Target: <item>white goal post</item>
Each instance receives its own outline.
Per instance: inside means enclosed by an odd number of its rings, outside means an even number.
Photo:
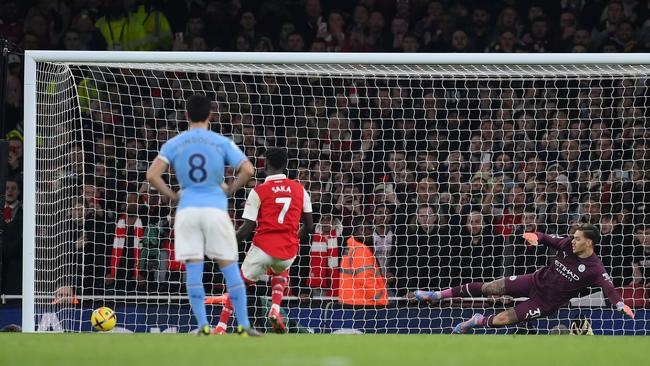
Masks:
[[[149,222],[154,193],[137,180],[143,167],[166,139],[182,130],[183,98],[189,93],[203,93],[214,99],[215,123],[245,151],[262,171],[264,146],[287,146],[292,160],[290,173],[321,199],[317,227],[324,242],[306,244],[296,262],[288,315],[299,327],[325,333],[352,327],[366,332],[413,333],[448,332],[450,325],[472,314],[467,308],[483,308],[487,314],[507,308],[510,299],[468,298],[431,307],[410,304],[404,299],[417,286],[458,285],[457,279],[480,281],[528,272],[552,260],[553,252],[521,249],[516,237],[527,226],[565,235],[581,221],[621,228],[602,255],[621,283],[631,281],[633,267],[645,254],[625,245],[633,245],[635,225],[648,219],[636,206],[637,181],[650,180],[645,113],[650,82],[650,54],[409,54],[25,51],[24,115],[25,123],[23,203],[24,208],[22,325],[24,331],[88,331],[88,310],[107,302],[118,309],[118,326],[132,332],[189,328],[191,320],[182,288],[168,284],[172,258],[158,255],[149,268],[139,254],[146,231],[173,214],[159,202],[161,214]],[[341,306],[330,288],[309,282],[316,267],[335,277],[346,245],[344,239],[360,225],[373,226],[376,261],[389,295],[389,305],[374,308]],[[637,323],[625,321],[594,291],[546,319],[530,323],[523,331],[546,333],[566,330],[577,317],[588,316],[597,334],[648,334],[650,316],[640,309]],[[121,249],[115,266],[116,226],[121,210],[128,211],[130,193],[134,194],[142,222],[132,223],[137,250],[133,264]],[[122,271],[126,281],[123,289],[104,287],[103,272]],[[89,207],[103,210],[101,227],[105,248],[93,248],[99,218],[87,219]],[[316,248],[336,248],[322,264],[317,267]],[[145,273],[146,289],[129,287],[128,281]],[[223,292],[213,268],[211,296]],[[101,269],[86,250],[102,250]],[[95,184],[97,166],[103,166],[103,183]],[[303,286],[313,301],[309,304],[300,300]],[[80,225],[73,220],[77,203],[81,208]],[[107,162],[107,146],[113,148],[114,162]],[[218,307],[208,313],[216,326]],[[169,253],[157,246],[154,253]]]

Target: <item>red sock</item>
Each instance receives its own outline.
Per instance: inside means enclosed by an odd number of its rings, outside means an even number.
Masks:
[[[219,323],[223,323],[227,325],[231,316],[232,316],[233,312],[233,306],[229,298],[228,298],[226,302],[223,306],[222,311],[220,315]]]
[[[280,306],[283,297],[284,289],[285,289],[288,275],[288,271],[284,271],[279,275],[273,275],[271,280],[272,292],[272,304],[275,305]]]

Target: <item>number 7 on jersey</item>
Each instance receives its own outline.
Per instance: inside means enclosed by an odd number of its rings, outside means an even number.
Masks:
[[[287,212],[290,206],[291,202],[291,197],[279,197],[275,199],[275,203],[279,203],[283,204],[283,207],[277,219],[277,222],[281,224],[284,223],[284,219]]]

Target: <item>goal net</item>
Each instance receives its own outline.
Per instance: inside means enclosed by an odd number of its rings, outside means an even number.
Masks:
[[[483,65],[480,59],[458,58],[462,63],[413,62],[405,55],[381,65],[381,55],[344,56],[354,61],[316,63],[310,54],[297,61],[263,63],[264,56],[240,54],[238,62],[222,62],[224,54],[190,56],[151,54],[150,62],[132,62],[131,53],[114,53],[73,63],[74,54],[48,59],[53,53],[42,53],[35,65],[33,95],[36,104],[26,103],[28,146],[36,167],[26,174],[26,185],[32,176],[35,190],[26,189],[27,219],[24,315],[37,331],[89,331],[91,310],[107,305],[118,313],[118,331],[149,332],[188,332],[196,327],[185,294],[183,265],[174,260],[174,208],[145,182],[145,173],[164,141],[187,129],[183,100],[197,92],[213,100],[212,129],[231,138],[257,167],[256,176],[230,200],[229,212],[238,226],[248,190],[263,181],[264,151],[269,146],[287,147],[289,158],[288,176],[299,180],[311,194],[316,228],[292,267],[282,309],[291,332],[448,333],[454,325],[479,311],[491,315],[527,299],[506,297],[457,298],[431,305],[408,302],[415,289],[436,289],[530,273],[554,261],[552,248],[527,248],[520,236],[525,231],[540,231],[561,236],[571,234],[580,222],[598,225],[603,236],[596,250],[629,305],[637,307],[637,321],[623,320],[596,288],[587,290],[551,316],[497,331],[503,333],[564,333],[587,319],[596,334],[646,334],[650,329],[643,307],[648,301],[642,282],[647,279],[650,232],[647,213],[650,172],[646,115],[650,66],[638,64],[572,62],[572,56],[564,55],[566,62],[524,64],[503,56],[499,64]],[[341,276],[352,268],[346,239],[365,230],[375,258],[373,275],[352,292],[367,305],[340,303]],[[207,260],[204,277],[212,323],[216,326],[225,286],[216,264]],[[250,312],[256,327],[266,328],[265,315],[270,305],[270,290],[263,281],[249,290]],[[164,178],[178,189],[172,172]],[[250,241],[240,246],[242,260]]]

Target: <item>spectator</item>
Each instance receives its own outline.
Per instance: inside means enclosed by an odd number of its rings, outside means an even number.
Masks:
[[[125,202],[122,206],[122,212],[117,221],[108,271],[105,277],[105,286],[110,287],[115,286],[116,289],[130,291],[134,290],[136,283],[139,288],[144,285],[146,279],[140,268],[140,263],[142,244],[142,239],[144,235],[145,222],[138,215],[138,193],[128,193]]]
[[[19,181],[14,178],[9,178],[6,180],[4,212],[4,229],[2,241],[2,273],[0,273],[1,284],[0,293],[17,295],[22,293],[22,254],[23,250],[22,233],[23,213],[22,208],[22,204],[20,200],[21,189]]]
[[[324,20],[322,14],[321,0],[306,0],[304,3],[303,13],[295,17],[300,20],[297,24],[296,27],[300,34],[304,35],[306,39],[306,43],[311,43],[313,39],[318,38],[325,39],[327,31],[327,24]]]
[[[292,32],[294,33],[289,34],[287,39],[287,43],[286,50],[289,52],[303,52],[304,50],[305,45],[304,40],[302,34],[296,32]]]
[[[633,266],[632,266],[634,251],[634,237],[623,233],[620,226],[611,214],[601,215],[599,224],[600,238],[600,242],[598,246],[598,254],[612,279],[614,286],[619,287],[629,284],[633,282]]]
[[[448,244],[449,248],[440,249],[450,251],[450,272],[448,282],[440,285],[445,289],[448,285],[455,286],[468,281],[480,281],[487,278],[502,277],[503,238],[493,231],[491,225],[485,223],[483,215],[478,211],[472,211],[464,217],[466,219],[459,234],[452,234]]]
[[[382,274],[386,280],[388,285],[393,285],[395,281],[395,276],[394,259],[396,240],[393,224],[393,213],[391,208],[386,205],[380,204],[374,206],[373,213],[373,229],[372,242],[374,254]]]
[[[23,37],[24,26],[23,21],[20,16],[19,9],[17,1],[10,0],[5,2],[4,3],[2,13],[0,13],[0,34],[13,42],[18,43]]]
[[[311,290],[311,296],[337,296],[339,285],[339,249],[342,230],[341,224],[328,212],[323,212],[312,236],[309,255],[309,273],[306,282],[307,287]]]
[[[515,32],[509,29],[501,31],[495,44],[491,46],[489,52],[508,53],[521,52],[523,46],[521,46]]]
[[[575,37],[577,29],[577,21],[576,16],[573,12],[565,11],[560,14],[559,24],[561,33],[559,41],[560,42],[561,50],[566,51],[570,50],[576,43],[575,41]]]
[[[452,34],[451,47],[451,51],[460,53],[467,52],[472,52],[473,50],[470,45],[468,36],[466,32],[462,30],[457,30]]]
[[[396,281],[397,295],[410,297],[409,293],[418,288],[440,288],[442,283],[447,283],[450,275],[446,260],[450,255],[450,246],[443,244],[448,233],[444,225],[439,222],[439,218],[432,206],[424,204],[419,206],[409,220],[405,233],[398,235],[396,244],[395,255]]]
[[[343,15],[340,11],[333,11],[329,14],[327,26],[327,31],[323,38],[325,41],[327,46],[327,50],[331,52],[336,52],[341,51],[345,44],[348,37],[345,32],[345,21]]]
[[[294,23],[290,22],[284,22],[280,28],[279,36],[278,34],[277,38],[277,42],[279,49],[284,51],[288,51],[288,37],[292,34],[296,32],[296,27]]]
[[[618,1],[611,1],[608,5],[605,12],[605,16],[597,26],[592,31],[592,40],[596,48],[602,47],[606,42],[606,40],[614,36],[620,23],[624,21],[625,17],[624,10],[622,3]]]
[[[23,141],[17,137],[11,137],[8,141],[8,170],[7,175],[11,177],[17,177],[22,175],[23,163]]]
[[[482,51],[486,49],[489,45],[490,41],[494,36],[491,24],[491,15],[488,9],[479,5],[473,9],[471,19],[471,30],[468,34],[472,44],[474,45],[475,49]],[[516,32],[512,34],[516,35]]]
[[[388,36],[385,29],[385,20],[384,16],[381,12],[377,11],[373,11],[370,15],[368,23],[368,32],[366,38],[366,42],[369,47],[376,50],[380,49],[385,50],[384,46],[388,41]]]
[[[540,52],[538,53],[552,52],[555,48],[552,42],[549,38],[548,31],[548,24],[546,18],[542,17],[537,17],[532,20],[529,33],[526,33],[522,38],[523,43],[529,52]]]
[[[254,13],[250,11],[244,11],[241,15],[239,26],[240,24],[240,30],[239,34],[245,36],[250,39],[255,39],[257,35],[255,29],[257,22]]]
[[[388,43],[384,47],[389,50],[394,52],[402,50],[402,43],[404,36],[408,33],[409,29],[409,25],[408,20],[401,18],[393,18],[391,25],[391,36],[387,39]]]
[[[640,224],[635,228],[634,239],[634,255],[632,264],[633,272],[633,284],[640,284],[647,288],[650,287],[650,225]]]

